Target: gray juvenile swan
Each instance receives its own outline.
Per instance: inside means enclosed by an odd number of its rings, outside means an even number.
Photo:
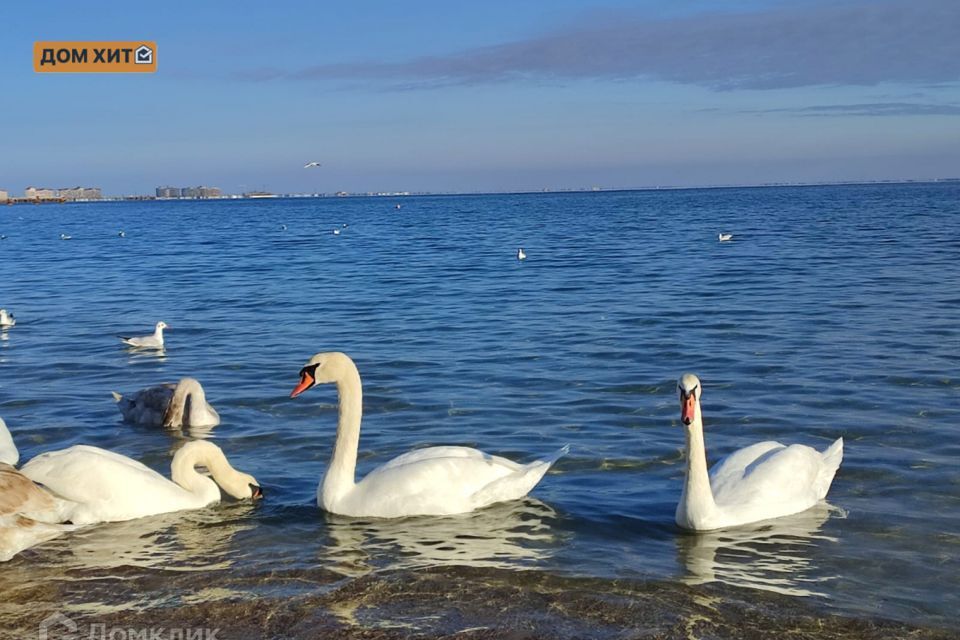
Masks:
[[[125,422],[148,426],[161,426],[167,428],[200,427],[212,427],[220,424],[220,417],[214,408],[207,403],[204,390],[196,379],[185,377],[175,384],[166,383],[142,389],[128,396],[124,396],[116,392],[112,393]]]

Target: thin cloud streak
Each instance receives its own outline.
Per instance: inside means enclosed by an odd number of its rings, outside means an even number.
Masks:
[[[864,103],[862,104],[828,105],[816,105],[803,107],[740,111],[744,113],[764,114],[771,113],[782,113],[808,117],[839,116],[926,116],[936,115],[955,116],[960,115],[960,105],[946,105],[907,103]]]
[[[820,85],[876,85],[882,83],[928,84],[957,82],[960,78],[960,3],[955,0],[886,0],[835,5],[815,5],[800,9],[779,9],[743,14],[711,14],[667,20],[646,20],[634,13],[625,13],[618,19],[586,24],[516,42],[399,62],[364,62],[318,65],[292,71],[261,69],[244,72],[240,77],[251,81],[348,79],[387,82],[390,88],[428,88],[516,81],[549,81],[589,79],[648,79],[703,86],[714,90],[775,89]]]

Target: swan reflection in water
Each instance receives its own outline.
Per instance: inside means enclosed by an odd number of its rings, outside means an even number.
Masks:
[[[822,575],[813,557],[817,547],[826,542],[833,543],[838,539],[822,534],[821,529],[833,511],[843,514],[841,510],[822,502],[799,514],[730,529],[696,534],[684,534],[677,538],[679,558],[689,574],[683,580],[689,584],[704,584],[714,582],[796,596],[823,596],[816,589],[816,585],[831,580],[836,576]]]
[[[61,574],[70,569],[111,569],[120,567],[161,568],[166,571],[206,571],[229,568],[235,557],[233,537],[256,526],[251,514],[257,505],[242,502],[231,502],[200,510],[174,512],[120,522],[105,523],[83,528],[44,545],[39,560],[41,565],[48,565],[51,572]]]
[[[471,513],[437,517],[412,517],[393,519],[357,519],[325,513],[328,537],[320,551],[325,563],[334,560],[332,569],[355,578],[380,568],[405,569],[452,565],[495,568],[513,568],[534,566],[552,555],[559,541],[550,521],[558,517],[553,509],[538,499],[529,498],[497,504]]]

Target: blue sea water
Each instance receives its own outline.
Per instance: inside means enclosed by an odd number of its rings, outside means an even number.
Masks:
[[[540,571],[563,576],[726,584],[784,594],[842,614],[960,628],[956,575],[960,572],[960,183],[426,197],[366,198],[110,203],[0,207],[0,305],[17,314],[18,326],[0,333],[0,410],[26,458],[81,442],[128,454],[167,474],[170,456],[183,437],[212,436],[236,467],[255,475],[265,488],[266,500],[89,529],[46,543],[0,566],[6,585],[27,600],[37,587],[98,580],[120,567],[207,572],[224,580],[320,566],[347,580],[385,569],[462,565]],[[526,462],[570,443],[572,449],[526,500],[455,518],[361,521],[324,515],[315,506],[315,489],[331,451],[337,416],[335,389],[321,386],[290,400],[301,367],[316,351],[341,350],[355,358],[365,385],[359,473],[412,448],[440,444],[468,445]],[[824,448],[837,437],[845,438],[844,461],[825,505],[798,516],[720,533],[685,535],[672,522],[683,479],[683,441],[675,379],[686,370],[700,375],[709,461],[755,441],[772,439]],[[127,392],[184,376],[198,377],[223,420],[210,434],[180,434],[122,424],[109,391]],[[171,326],[163,355],[126,351],[114,335],[148,333],[161,318]],[[65,587],[59,596],[99,611],[131,606],[128,601],[94,602]],[[262,579],[260,589],[280,594],[310,590],[310,584]],[[224,597],[214,588],[177,596],[184,602]],[[716,241],[720,231],[735,234],[729,244]]]

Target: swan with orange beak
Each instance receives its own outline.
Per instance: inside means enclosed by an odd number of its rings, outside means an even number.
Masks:
[[[761,442],[736,451],[714,465],[708,473],[704,440],[701,407],[702,384],[697,376],[686,372],[678,381],[681,418],[686,434],[686,472],[683,490],[676,512],[676,522],[682,528],[695,531],[704,531],[726,528],[801,512],[824,500],[842,460],[843,440],[839,438],[823,452],[798,444],[788,446],[772,441]]]

